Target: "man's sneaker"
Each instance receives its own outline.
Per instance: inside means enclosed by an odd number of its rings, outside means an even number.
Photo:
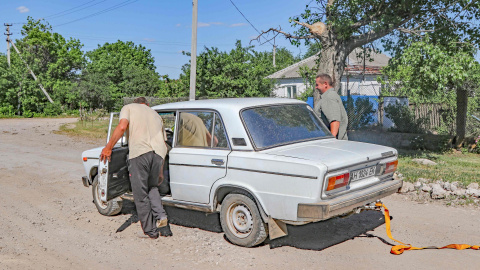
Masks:
[[[151,239],[158,239],[159,235],[159,234],[160,233],[156,232],[152,234],[145,234]]]
[[[157,229],[160,228],[164,227],[168,225],[168,219],[166,218],[164,219],[158,220],[156,221],[156,225]]]
[[[157,227],[157,232],[159,232],[160,236],[167,237],[173,236],[173,234],[168,223],[166,224],[168,225],[158,228]]]

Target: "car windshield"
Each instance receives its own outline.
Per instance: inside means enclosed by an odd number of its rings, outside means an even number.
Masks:
[[[305,104],[291,104],[293,105],[270,106],[247,109],[242,112],[242,117],[246,125],[247,129],[257,148],[266,148],[298,141],[307,140],[331,136],[331,134],[318,117],[314,113],[312,109]]]

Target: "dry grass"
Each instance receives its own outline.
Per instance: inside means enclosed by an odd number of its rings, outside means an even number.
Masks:
[[[106,138],[108,131],[109,120],[105,119],[90,121],[85,121],[79,120],[77,123],[63,124],[56,133],[70,136],[86,138],[91,139],[101,139]],[[118,123],[118,118],[113,124],[113,129]]]

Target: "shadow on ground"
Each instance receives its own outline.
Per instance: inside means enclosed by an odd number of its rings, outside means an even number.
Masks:
[[[299,226],[295,226],[287,225],[289,235],[284,237],[272,240],[268,240],[264,243],[272,248],[286,246],[296,247],[300,249],[317,250],[321,250],[357,237],[376,237],[367,233],[385,223],[383,213],[376,211],[365,211],[358,214],[343,218],[335,218],[320,222]],[[218,213],[208,214],[202,212],[166,206],[165,209],[168,215],[170,223],[186,227],[198,228],[204,230],[214,232],[222,232]],[[137,222],[135,207],[133,203],[129,201],[124,201],[124,205],[122,209],[122,214],[132,216],[122,225],[127,227],[133,222]]]
[[[198,211],[183,209],[175,207],[164,206],[165,210],[167,213],[169,221],[172,224],[178,225],[186,227],[197,228],[208,231],[215,232],[222,232],[218,213],[206,213]],[[128,200],[124,200],[122,208],[121,215],[130,215],[129,219],[126,220],[124,224],[123,223],[117,231],[118,232],[122,231],[132,224],[138,222],[138,219],[134,203]]]
[[[302,226],[294,226],[288,225],[287,228],[289,234],[287,236],[269,241],[270,248],[275,248],[285,246],[292,246],[300,249],[321,250],[365,234],[383,224],[384,224],[384,217],[382,213],[377,211],[366,211],[344,218],[335,218],[320,222],[307,224]]]

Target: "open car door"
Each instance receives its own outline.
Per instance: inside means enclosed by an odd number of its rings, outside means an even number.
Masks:
[[[117,143],[112,150],[111,160],[106,162],[107,163],[100,162],[99,167],[99,171],[100,199],[105,202],[120,196],[131,190],[131,186],[129,178],[128,166],[127,162],[128,158],[128,143],[125,134]],[[107,140],[107,144],[114,129],[119,124],[119,113],[111,113],[110,117]]]

